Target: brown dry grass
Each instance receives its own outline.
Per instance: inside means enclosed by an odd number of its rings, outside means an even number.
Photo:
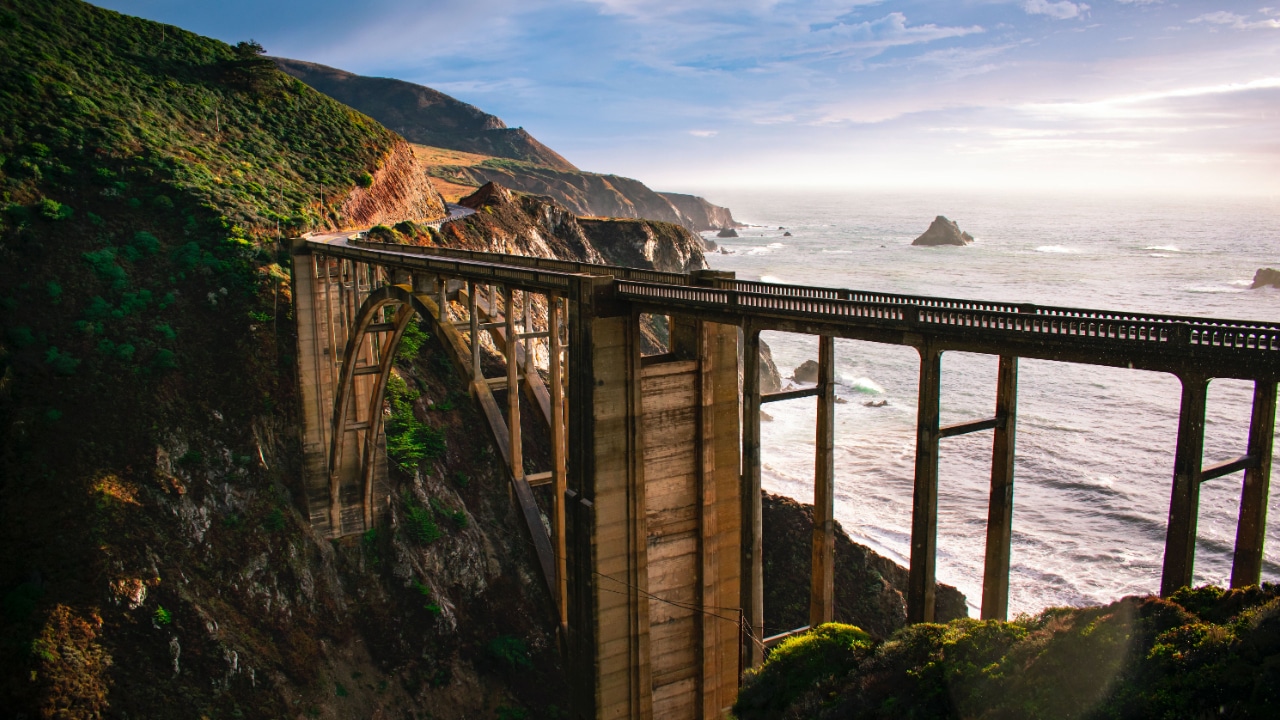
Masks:
[[[415,157],[419,163],[425,166],[442,165],[451,165],[472,166],[491,159],[491,156],[416,144],[411,144]]]
[[[492,158],[490,156],[411,143],[415,159],[424,173],[434,166],[443,165],[473,166]],[[428,173],[429,179],[434,188],[442,195],[447,202],[454,203],[476,191],[475,187],[451,182],[437,177],[433,177]]]

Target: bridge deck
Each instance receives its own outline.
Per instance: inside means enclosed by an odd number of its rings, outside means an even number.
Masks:
[[[612,276],[615,295],[653,313],[686,312],[708,319],[766,330],[781,330],[919,347],[927,335],[945,349],[1161,371],[1184,375],[1261,379],[1280,378],[1280,324],[1276,323],[920,296],[728,279],[701,286],[694,275],[464,250],[394,245],[356,240],[339,233],[308,240],[323,252],[364,261],[438,272],[474,280],[519,283],[552,290],[568,290],[575,275]]]

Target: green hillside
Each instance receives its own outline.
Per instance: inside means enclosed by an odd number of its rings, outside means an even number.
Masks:
[[[780,644],[758,670],[747,674],[733,712],[739,720],[855,718],[861,720],[977,718],[1021,719],[1272,718],[1280,716],[1280,587],[1270,584],[1226,591],[1211,586],[1182,589],[1169,598],[1129,597],[1101,607],[1053,608],[1008,622],[961,619],[945,624],[924,623],[903,628],[881,643],[852,625],[829,624]]]
[[[212,598],[225,634],[270,658],[308,646],[269,640],[272,632],[300,632],[283,617],[264,617],[224,596],[230,559],[284,552],[283,539],[304,537],[285,484],[293,368],[287,250],[277,240],[302,229],[333,224],[340,201],[355,184],[365,184],[397,137],[375,122],[277,71],[250,43],[238,47],[70,0],[0,1],[0,351],[0,655],[0,708],[34,717],[94,717],[111,703],[113,716],[231,716],[236,700],[208,678],[226,671],[222,652],[199,644],[212,633],[192,606],[192,596]],[[211,527],[198,508],[215,490],[236,511]],[[283,695],[254,699],[259,715],[284,715]],[[218,551],[198,550],[190,537],[220,531]],[[228,618],[255,619],[236,631]]]

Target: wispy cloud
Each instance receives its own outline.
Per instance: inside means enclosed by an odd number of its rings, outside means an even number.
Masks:
[[[1280,29],[1280,20],[1272,19],[1264,19],[1252,21],[1246,16],[1226,11],[1215,11],[1215,12],[1203,14],[1190,20],[1189,23],[1202,23],[1220,26],[1226,26],[1236,30]],[[1262,8],[1262,13],[1267,14],[1271,8]]]
[[[1045,15],[1060,20],[1081,17],[1089,11],[1090,6],[1084,3],[1078,3],[1067,0],[1061,0],[1056,2],[1049,0],[1026,0],[1022,7],[1028,14],[1039,15]]]
[[[699,129],[697,130],[689,130],[687,134],[701,138],[711,138],[719,134],[717,130],[711,130]]]

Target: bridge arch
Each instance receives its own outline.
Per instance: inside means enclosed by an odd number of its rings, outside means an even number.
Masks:
[[[373,485],[375,478],[375,459],[383,416],[382,407],[394,357],[407,326],[417,316],[429,319],[432,315],[426,303],[431,301],[427,296],[414,293],[409,285],[386,285],[370,293],[356,313],[343,355],[339,379],[335,388],[328,465],[331,521],[335,527],[341,527],[340,475],[343,459],[345,433],[352,430],[364,430],[359,469],[362,491],[362,506],[365,528],[371,527],[373,522]],[[347,427],[348,412],[360,399],[354,391],[354,378],[359,371],[375,374],[374,384],[368,399],[368,428]],[[371,334],[391,333],[387,341],[377,343],[375,364],[358,366],[361,349]],[[399,306],[390,322],[376,322],[388,307]]]

